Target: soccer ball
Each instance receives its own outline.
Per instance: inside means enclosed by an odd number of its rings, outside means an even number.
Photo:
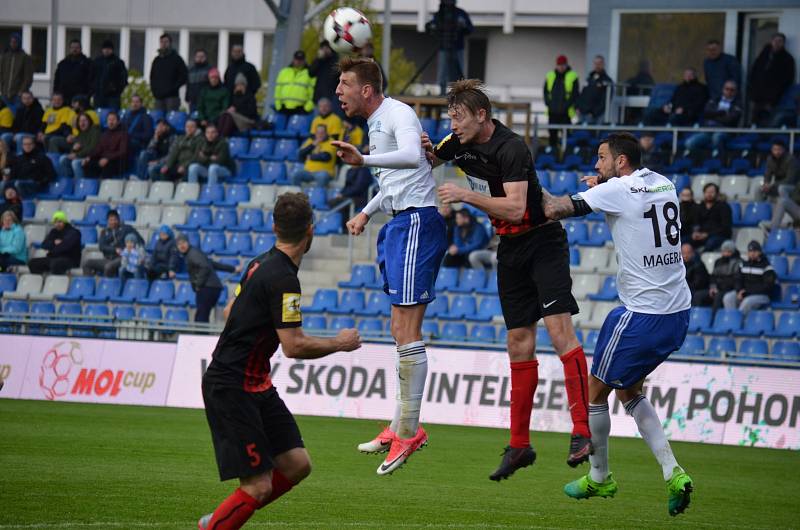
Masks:
[[[343,54],[355,53],[371,39],[372,33],[370,22],[361,12],[353,8],[343,7],[332,11],[324,21],[323,34],[333,50]]]
[[[44,394],[45,399],[52,400],[66,395],[70,387],[69,375],[74,366],[82,364],[83,358],[79,343],[74,341],[64,341],[56,344],[45,354],[40,370],[39,384]]]

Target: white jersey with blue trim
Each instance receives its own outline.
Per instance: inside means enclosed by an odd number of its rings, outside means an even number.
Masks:
[[[411,107],[387,96],[378,108],[368,119],[370,155],[364,155],[364,166],[377,168],[375,174],[381,191],[362,209],[369,217],[380,209],[390,214],[394,211],[401,211],[411,207],[436,206],[435,184],[430,163],[427,160],[420,139],[422,129],[419,120]]]
[[[612,234],[618,263],[617,286],[622,304],[630,311],[651,314],[670,314],[691,308],[691,294],[686,279],[686,272],[681,253],[679,201],[673,183],[665,177],[646,168],[642,168],[629,175],[611,179],[579,194],[594,212],[604,213]]]

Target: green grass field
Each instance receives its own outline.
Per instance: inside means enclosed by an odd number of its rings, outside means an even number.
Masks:
[[[381,457],[358,454],[354,446],[376,434],[378,422],[316,417],[298,418],[315,466],[310,478],[273,505],[256,513],[246,528],[797,528],[800,524],[800,506],[794,486],[800,469],[800,455],[796,452],[683,443],[673,444],[676,456],[694,478],[696,491],[688,513],[673,519],[667,515],[665,489],[660,470],[641,439],[612,439],[611,466],[621,488],[616,498],[575,501],[562,494],[562,485],[580,474],[565,465],[567,435],[533,433],[533,441],[539,461],[501,484],[487,480],[508,437],[502,430],[428,425],[431,444],[391,477],[378,477],[375,472]],[[55,528],[195,528],[197,517],[210,511],[233,489],[234,483],[219,483],[203,411],[193,410],[7,400],[0,400],[0,529]]]

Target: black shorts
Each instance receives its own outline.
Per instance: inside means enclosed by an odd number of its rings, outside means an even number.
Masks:
[[[569,264],[569,248],[566,233],[560,223],[554,222],[532,230],[525,234],[514,237],[502,237],[498,249],[498,291],[507,330],[527,326],[536,323],[541,317],[565,313],[578,314],[578,306],[571,292],[572,285]]]
[[[202,390],[206,414],[212,437],[220,478],[223,481],[235,478],[244,478],[263,473],[274,468],[273,458],[291,449],[304,447],[300,432],[293,416],[274,388],[254,393],[231,387],[208,382],[203,380]]]

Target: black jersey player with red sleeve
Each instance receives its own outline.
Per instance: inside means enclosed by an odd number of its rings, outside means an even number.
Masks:
[[[279,197],[273,210],[274,228],[277,238],[276,246],[249,263],[237,289],[236,297],[227,308],[227,321],[202,382],[202,394],[221,481],[238,478],[240,486],[211,513],[198,520],[199,530],[227,530],[240,528],[254,513],[290,490],[310,473],[310,460],[294,417],[279,395],[270,378],[270,360],[279,347],[287,358],[316,359],[338,351],[351,351],[360,347],[360,337],[355,329],[344,329],[332,338],[311,337],[303,334],[300,307],[301,292],[298,271],[303,256],[310,248],[313,237],[312,210],[307,197],[301,193],[286,193]]]
[[[571,318],[579,310],[571,291],[568,240],[561,224],[547,220],[542,206],[543,190],[536,174],[530,150],[522,138],[492,117],[492,107],[480,80],[468,79],[453,82],[448,93],[448,111],[452,132],[435,147],[423,142],[431,151],[433,164],[450,160],[466,173],[470,188],[447,182],[438,188],[438,196],[443,203],[467,203],[488,213],[500,239],[497,252],[497,283],[502,312],[508,332],[507,341],[511,372],[510,440],[500,465],[489,478],[496,481],[507,478],[518,469],[531,465],[537,457],[531,446],[529,430],[533,399],[538,383],[538,363],[535,352],[537,321],[543,320],[555,350],[563,364],[566,390],[573,427],[567,463],[573,467],[588,460],[592,449],[588,418],[587,366],[584,352],[576,337]]]

